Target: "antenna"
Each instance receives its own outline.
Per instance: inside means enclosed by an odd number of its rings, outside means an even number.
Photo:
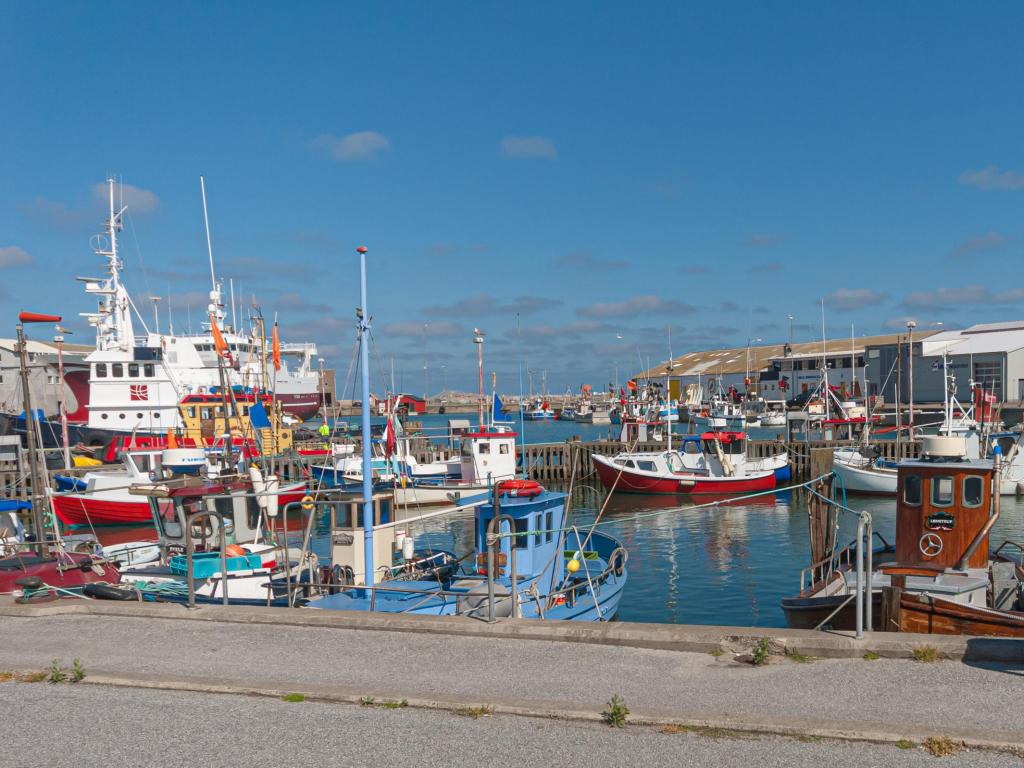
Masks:
[[[237,333],[237,321],[236,314],[235,295],[233,282],[233,278],[229,278],[229,288],[231,295],[232,328],[233,332]]]
[[[212,250],[212,246],[208,216],[204,176],[200,176],[201,193],[206,237],[211,278],[211,290],[216,291],[217,287]]]

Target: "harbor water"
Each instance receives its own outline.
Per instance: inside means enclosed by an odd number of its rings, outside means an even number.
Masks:
[[[710,505],[699,497],[615,494],[606,506],[600,521],[601,530],[620,539],[628,550],[629,578],[617,618],[624,621],[745,626],[785,626],[780,600],[799,591],[800,570],[810,565],[806,493],[800,490],[775,493],[751,500]],[[473,519],[470,510],[410,526],[408,533],[462,554],[472,547]],[[608,496],[588,466],[575,485],[572,522],[584,535]],[[583,440],[606,437],[611,426],[554,422],[526,422],[527,443],[556,442],[578,434]],[[892,498],[849,497],[848,507],[871,512],[875,531],[891,543],[895,539],[895,502]],[[1024,499],[1002,497],[1002,514],[991,535],[993,547],[1008,539],[1024,543]],[[153,538],[153,529],[107,527],[96,530],[104,543]],[[329,555],[328,521],[325,515],[315,522],[314,550],[326,562]],[[851,513],[840,515],[840,547],[854,540],[857,520]],[[424,428],[446,426],[449,418],[473,418],[468,415],[422,416]],[[564,486],[551,485],[551,490],[567,490]],[[572,533],[565,548],[572,549]],[[301,534],[292,534],[296,546]]]

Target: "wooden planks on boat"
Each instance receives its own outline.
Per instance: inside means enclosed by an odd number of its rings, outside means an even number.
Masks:
[[[1001,611],[964,605],[941,599],[903,593],[899,598],[899,631],[916,633],[1012,637],[1024,639],[1024,613],[1013,611]]]

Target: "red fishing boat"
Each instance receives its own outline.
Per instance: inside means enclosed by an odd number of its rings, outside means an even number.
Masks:
[[[772,490],[776,487],[776,477],[773,469],[748,471],[744,466],[730,467],[717,474],[711,467],[702,470],[687,467],[679,452],[666,450],[659,452],[621,453],[613,457],[592,454],[593,465],[602,483],[608,488],[623,492],[655,494],[701,494],[732,495]]]

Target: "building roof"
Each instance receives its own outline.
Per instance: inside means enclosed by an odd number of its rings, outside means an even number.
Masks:
[[[968,355],[1005,352],[1011,352],[1024,348],[1024,321],[980,324],[962,330],[944,331],[929,338],[922,346],[922,356],[940,356],[946,351],[954,355]]]
[[[683,376],[744,374],[748,369],[748,347],[736,347],[686,353],[673,359],[672,376],[679,377]],[[749,371],[756,373],[771,368],[773,360],[784,360],[785,344],[772,344],[749,347]],[[865,347],[892,344],[903,337],[902,333],[882,335],[856,337],[853,341],[855,354],[863,354]],[[821,355],[823,345],[820,341],[794,343],[791,351],[793,359],[811,359]],[[851,338],[826,340],[824,347],[828,356],[849,354],[851,350]],[[637,374],[636,378],[654,378],[663,377],[669,372],[667,368],[669,361],[664,361],[646,371]],[[915,339],[933,336],[936,331],[925,331],[915,334]]]
[[[27,351],[32,354],[43,355],[51,354],[56,356],[58,347],[53,343],[27,339]],[[75,344],[64,342],[63,347],[63,355],[73,357],[87,355],[95,351],[95,347],[91,345]],[[14,353],[17,346],[17,340],[9,338],[0,338],[0,349]]]

